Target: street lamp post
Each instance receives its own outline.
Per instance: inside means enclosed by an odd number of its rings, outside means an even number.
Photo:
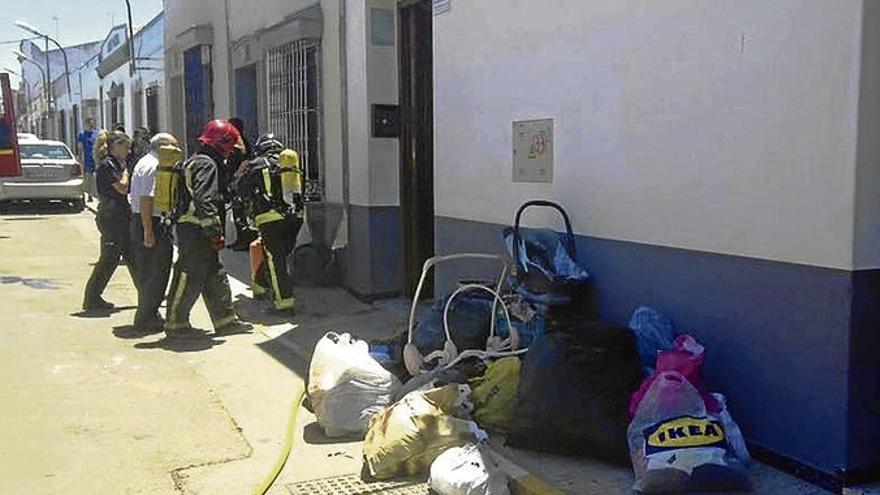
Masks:
[[[40,72],[43,78],[44,91],[47,101],[47,103],[50,102],[50,96],[49,87],[47,83],[48,78],[46,72],[42,66],[27,56],[23,53],[16,50],[12,52],[18,59],[20,63],[29,62],[36,66]]]
[[[18,59],[19,63],[29,62],[30,63],[37,67],[40,72],[43,79],[43,85],[47,108],[47,114],[51,109],[51,94],[49,86],[47,73],[41,65],[33,60],[23,53],[14,49],[13,53]],[[39,125],[44,132],[47,124],[43,123],[43,118],[48,122],[48,116],[41,116]]]
[[[46,59],[47,71],[50,71],[48,55],[48,42],[50,41],[58,47],[62,54],[64,59],[65,67],[66,83],[68,95],[72,95],[71,90],[69,65],[66,51],[60,43],[53,38],[41,32],[27,23],[22,21],[15,21],[14,25],[34,35],[44,38],[46,45]]]
[[[129,56],[130,60],[129,65],[130,71],[130,75],[134,76],[136,72],[136,66],[134,44],[134,38],[132,18],[132,11],[131,7],[130,0],[125,0],[126,5],[127,7],[128,25]]]

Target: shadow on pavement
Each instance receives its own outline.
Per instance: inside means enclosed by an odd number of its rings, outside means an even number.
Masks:
[[[130,324],[113,327],[112,333],[116,337],[125,340],[142,339],[154,335],[162,333],[163,329],[157,329],[151,332],[137,331],[133,325]]]
[[[238,295],[236,299],[233,303],[235,312],[241,320],[250,323],[267,326],[271,326],[292,323],[292,315],[274,312],[269,309],[267,304],[244,295]]]
[[[314,445],[324,445],[343,444],[363,441],[354,436],[331,438],[326,435],[318,422],[312,422],[304,427],[303,435],[303,439],[307,444]]]
[[[134,345],[134,348],[144,350],[153,350],[157,349],[180,353],[186,353],[204,351],[225,343],[225,340],[220,340],[215,338],[210,334],[205,333],[197,337],[189,338],[173,338],[164,337],[158,340],[150,342],[141,342]]]
[[[0,213],[6,216],[5,220],[27,221],[30,220],[44,220],[47,218],[34,216],[37,215],[57,215],[61,214],[68,215],[78,214],[80,210],[72,207],[66,202],[21,202],[15,203],[0,205]]]
[[[272,357],[281,364],[289,369],[304,380],[305,386],[307,386],[308,376],[309,361],[300,356],[286,347],[276,339],[274,339],[257,344],[258,347]]]
[[[19,284],[28,288],[40,290],[58,290],[62,285],[67,286],[71,284],[62,283],[52,279],[42,278],[35,278],[5,275],[0,275],[0,284],[7,285],[12,285]]]
[[[73,317],[87,319],[103,319],[108,318],[119,312],[138,309],[134,306],[119,306],[111,309],[103,310],[90,310],[86,311],[84,310],[77,312],[68,314]]]

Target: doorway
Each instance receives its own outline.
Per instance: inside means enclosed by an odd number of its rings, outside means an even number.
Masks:
[[[401,5],[399,13],[400,29],[399,56],[400,75],[399,86],[400,122],[400,193],[404,246],[403,292],[407,296],[412,296],[415,292],[424,262],[434,255],[433,140],[433,60],[432,1],[420,0]],[[422,294],[431,295],[433,284],[429,282]]]
[[[236,116],[242,120],[246,139],[251,143],[255,143],[259,133],[259,127],[257,73],[257,64],[252,64],[235,70],[235,94]]]

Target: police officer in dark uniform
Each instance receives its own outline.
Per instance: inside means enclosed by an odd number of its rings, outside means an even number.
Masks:
[[[113,131],[108,138],[108,152],[98,165],[96,171],[96,187],[100,202],[96,217],[97,226],[101,235],[101,245],[100,256],[86,285],[83,306],[83,311],[106,310],[113,309],[113,305],[103,299],[102,295],[117,267],[121,256],[128,267],[133,282],[137,285],[135,258],[131,249],[129,227],[131,212],[127,197],[129,182],[126,163],[131,147],[131,139],[122,131]]]
[[[223,200],[220,187],[220,176],[223,164],[236,147],[243,147],[241,137],[235,126],[223,120],[213,120],[205,125],[199,138],[200,148],[184,164],[185,197],[181,198],[183,213],[177,222],[176,230],[179,252],[170,289],[165,329],[167,337],[191,337],[200,335],[190,327],[189,317],[191,310],[199,296],[203,297],[214,327],[215,334],[221,335],[248,331],[251,327],[240,322],[235,315],[226,271],[219,257],[218,251],[224,248],[223,223],[220,215],[223,211]]]
[[[296,153],[292,150],[285,150],[285,146],[270,133],[260,137],[255,146],[256,159],[252,160],[248,169],[236,180],[236,191],[239,196],[250,201],[252,213],[252,223],[259,230],[262,241],[264,260],[258,270],[252,289],[256,298],[271,293],[273,306],[276,311],[288,312],[295,310],[295,299],[293,295],[293,283],[288,267],[287,259],[294,248],[298,233],[303,223],[303,207],[301,189],[301,173]]]

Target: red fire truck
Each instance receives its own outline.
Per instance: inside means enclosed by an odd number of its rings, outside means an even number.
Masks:
[[[16,177],[21,175],[21,164],[19,152],[13,96],[8,73],[0,73],[0,177]]]

